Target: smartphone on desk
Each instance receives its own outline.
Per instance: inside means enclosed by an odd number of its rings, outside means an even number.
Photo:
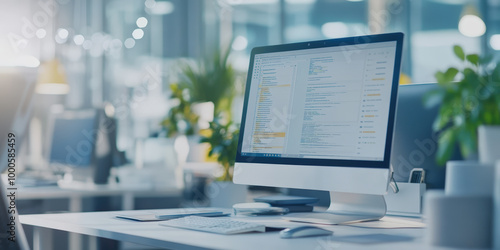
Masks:
[[[408,182],[411,183],[424,183],[425,179],[425,170],[421,168],[415,168],[411,170],[409,180]]]

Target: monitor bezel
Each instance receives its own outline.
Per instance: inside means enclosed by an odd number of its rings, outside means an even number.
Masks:
[[[236,162],[247,163],[281,164],[296,165],[302,165],[348,167],[371,168],[390,168],[390,155],[392,147],[396,108],[402,52],[404,33],[392,33],[352,37],[315,41],[276,45],[257,47],[252,49],[246,83],[243,109],[240,129],[239,140],[236,157]],[[364,160],[327,159],[307,158],[275,157],[248,156],[242,155],[242,145],[245,128],[246,119],[255,55],[260,54],[289,51],[341,46],[360,45],[371,43],[387,42],[396,41],[396,49],[390,103],[384,156],[382,161]]]

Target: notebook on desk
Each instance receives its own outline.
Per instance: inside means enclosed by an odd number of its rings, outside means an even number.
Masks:
[[[125,214],[117,214],[116,217],[121,219],[125,219],[142,222],[159,221],[167,220],[189,216],[196,215],[196,216],[213,217],[227,216],[231,214],[231,211],[227,209],[201,208],[184,208],[180,209],[171,209],[151,211],[147,212],[143,211],[137,211],[137,213]]]

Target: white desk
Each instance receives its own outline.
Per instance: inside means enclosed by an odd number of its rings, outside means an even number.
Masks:
[[[74,185],[63,188],[56,186],[28,187],[19,187],[16,198],[20,200],[45,199],[69,199],[69,212],[81,212],[83,205],[83,199],[91,197],[100,197],[121,196],[122,200],[121,209],[128,210],[134,209],[134,199],[140,197],[180,197],[182,190],[172,188],[168,189],[157,189],[133,187],[127,187],[116,185],[86,185],[82,186]],[[39,245],[43,244],[47,249],[52,249],[52,243],[48,239],[52,238],[51,233],[37,228],[34,229],[34,244]],[[79,234],[70,234],[69,239],[70,248],[76,250],[81,249],[82,239]],[[96,243],[94,237],[94,241],[90,243],[91,247],[95,249]]]
[[[122,196],[122,209],[127,210],[134,209],[134,199],[137,197],[180,197],[183,192],[179,189],[172,188],[168,189],[156,189],[148,188],[130,187],[114,185],[90,185],[86,186],[70,186],[63,188],[56,186],[26,187],[19,187],[16,198],[20,200],[45,199],[69,199],[69,212],[78,212],[82,211],[82,199],[90,197],[99,197]]]
[[[364,228],[349,226],[324,226],[334,231],[334,235],[330,236],[288,239],[279,238],[278,232],[241,234],[228,236],[167,227],[159,226],[157,222],[137,222],[114,218],[117,213],[124,213],[124,211],[117,212],[101,212],[79,213],[34,215],[21,215],[21,222],[25,225],[59,230],[129,242],[162,248],[177,249],[303,249],[364,249],[368,248],[379,249],[431,249],[422,241],[423,229],[419,228],[405,229],[382,229]],[[268,216],[266,217],[257,217],[237,218],[239,219],[259,222],[267,225],[300,224],[283,221],[276,216]],[[129,213],[138,213],[138,211],[125,211]],[[358,243],[364,241],[368,243]]]

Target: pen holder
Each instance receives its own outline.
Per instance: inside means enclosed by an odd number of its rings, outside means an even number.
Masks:
[[[393,192],[390,188],[385,197],[387,208],[387,215],[398,215],[405,216],[420,217],[422,213],[422,198],[425,192],[426,188],[426,183],[412,183],[396,182],[399,189],[397,193]]]

